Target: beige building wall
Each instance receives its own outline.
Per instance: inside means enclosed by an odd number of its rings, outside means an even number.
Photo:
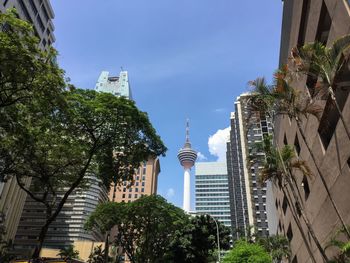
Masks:
[[[134,175],[134,179],[133,183],[127,182],[123,182],[122,185],[118,186],[117,187],[115,195],[115,202],[131,202],[136,200],[142,196],[146,195],[157,194],[158,175],[160,172],[160,164],[158,158],[151,158],[143,163],[142,163],[138,169],[136,174]],[[112,185],[109,195],[109,200],[112,201],[113,197],[114,188]]]
[[[79,253],[79,259],[84,261],[87,262],[91,253],[93,252],[95,247],[101,246],[103,250],[104,248],[104,242],[81,241],[80,241],[76,240],[78,241],[74,241],[74,249],[78,251]],[[40,254],[41,257],[47,257],[56,258],[59,256],[57,256],[60,251],[61,250],[57,249],[43,248]]]
[[[317,161],[316,165],[312,160],[303,140],[299,133],[295,122],[286,117],[278,118],[276,125],[276,139],[279,145],[288,144],[300,147],[299,158],[306,161],[312,171],[313,177],[304,178],[301,174],[295,174],[306,213],[312,224],[314,230],[323,247],[327,245],[332,235],[341,225],[339,220],[327,196],[326,191],[316,170],[315,165],[319,166],[325,177],[327,184],[343,218],[350,225],[350,142],[340,120],[333,125],[326,124],[335,117],[326,106],[323,112],[323,117],[320,123],[315,117],[311,116],[303,120],[303,129]],[[286,64],[291,48],[309,42],[313,42],[317,39],[331,45],[333,41],[342,36],[350,33],[350,14],[349,1],[343,0],[284,0],[282,34],[280,56],[280,65]],[[278,233],[286,235],[291,242],[292,256],[292,263],[312,262],[309,256],[299,230],[292,217],[290,208],[285,202],[283,194],[278,187],[274,187],[275,201],[279,217]],[[343,74],[337,89],[337,99],[346,101],[342,112],[345,118],[347,127],[350,127],[350,96],[348,96],[350,88],[350,75],[349,70]],[[321,256],[312,240],[302,219],[302,225],[317,262],[323,262]],[[299,89],[305,89],[306,78],[299,81],[296,85]],[[328,134],[331,138],[328,145],[324,141],[324,134]],[[326,250],[328,256],[332,256],[335,251],[331,249]]]

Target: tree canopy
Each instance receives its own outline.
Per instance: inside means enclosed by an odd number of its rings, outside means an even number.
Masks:
[[[56,63],[56,50],[41,51],[32,28],[29,24],[16,18],[15,10],[11,10],[4,14],[0,14],[0,81],[0,156],[0,179],[4,181],[9,178],[14,178],[22,190],[45,208],[45,223],[39,235],[38,246],[33,255],[34,259],[38,256],[48,228],[60,212],[69,195],[79,187],[89,186],[86,175],[99,177],[108,189],[112,181],[131,180],[133,173],[140,163],[152,156],[165,155],[166,148],[150,122],[146,113],[139,110],[133,101],[116,97],[110,94],[78,89],[65,82],[63,70]],[[117,166],[124,170],[117,174]],[[28,178],[31,178],[31,185],[26,184]]]
[[[272,260],[267,251],[261,246],[257,244],[253,243],[249,243],[245,241],[241,240],[235,242],[235,244],[233,248],[225,257],[223,261],[225,263],[272,263]]]

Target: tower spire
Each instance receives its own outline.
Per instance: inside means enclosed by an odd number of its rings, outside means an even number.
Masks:
[[[186,143],[189,143],[189,120],[187,117],[186,124]]]

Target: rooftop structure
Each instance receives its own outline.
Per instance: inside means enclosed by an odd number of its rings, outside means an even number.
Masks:
[[[107,71],[102,71],[100,75],[96,84],[95,89],[98,92],[103,92],[110,93],[116,96],[122,96],[132,100],[131,88],[130,87],[128,76],[128,72],[126,71],[121,71],[119,75],[120,76],[109,76],[109,72]]]

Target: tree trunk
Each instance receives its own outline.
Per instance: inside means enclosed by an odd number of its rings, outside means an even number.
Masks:
[[[350,238],[350,234],[349,230],[346,226],[346,224],[342,216],[341,215],[339,210],[332,196],[328,187],[324,176],[319,167],[317,163],[316,158],[313,153],[310,146],[307,141],[306,137],[302,128],[301,125],[299,118],[296,118],[295,117],[299,132],[301,135],[309,152],[312,159],[314,163],[318,173],[321,179],[323,185],[325,189],[333,207],[338,217],[341,222],[343,228],[345,229],[347,237]]]
[[[282,187],[283,195],[287,197],[287,201],[289,205],[291,208],[291,213],[296,224],[299,230],[304,241],[304,243],[307,249],[311,259],[313,263],[316,263],[313,253],[310,247],[310,245],[304,232],[304,230],[303,230],[298,217],[293,203],[291,203],[292,201],[291,197],[287,188],[286,190],[283,185]]]
[[[45,224],[42,228],[39,235],[39,242],[34,251],[33,256],[32,254],[32,259],[37,259],[39,258],[42,247],[44,241],[50,224],[55,220],[62,209],[66,201],[75,188],[79,186],[80,183],[84,177],[87,170],[90,165],[93,156],[96,149],[96,145],[91,149],[89,158],[83,168],[80,172],[78,177],[76,181],[73,183],[69,189],[64,195],[53,214],[48,217]]]
[[[105,241],[104,257],[104,262],[107,263],[108,263],[109,253],[109,231],[107,231]]]
[[[325,262],[328,262],[329,260],[317,237],[316,236],[314,231],[309,220],[306,215],[304,210],[303,207],[302,207],[291,181],[288,175],[287,176],[287,182],[290,187],[291,191],[296,203],[296,208],[298,212],[298,208],[304,221],[315,243],[323,258]],[[290,176],[292,176],[291,172],[289,170]]]
[[[280,161],[281,161],[285,175],[287,175],[285,177],[290,188],[295,201],[297,206],[296,209],[297,212],[300,211],[302,217],[315,243],[323,258],[325,262],[328,262],[328,258],[325,253],[325,252],[320,243],[314,232],[310,222],[306,215],[302,205],[295,190],[293,182],[294,183],[295,183],[297,190],[298,188],[297,184],[296,186],[296,181],[293,175],[291,170],[286,168],[285,164],[282,157],[282,156],[277,144],[277,149]],[[300,193],[298,190],[299,195],[300,197]],[[292,203],[292,198],[291,201]]]

